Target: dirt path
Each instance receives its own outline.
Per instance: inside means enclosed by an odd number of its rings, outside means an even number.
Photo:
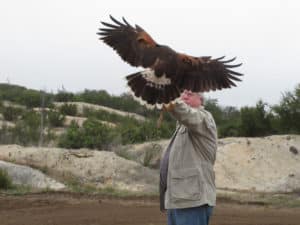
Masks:
[[[0,225],[162,225],[166,224],[165,214],[159,213],[157,199],[110,199],[106,197],[68,194],[32,194],[24,196],[0,196]],[[279,208],[250,205],[241,205],[234,203],[219,202],[216,208],[210,225],[300,225],[300,208]]]

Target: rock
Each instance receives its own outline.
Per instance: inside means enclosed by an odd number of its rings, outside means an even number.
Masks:
[[[163,141],[150,142],[146,142],[141,144],[129,145],[123,147],[116,150],[116,154],[117,154],[128,159],[135,161],[141,165],[146,166],[150,168],[159,169],[160,163],[160,158],[164,149],[166,148],[169,142],[169,140],[161,140]]]
[[[289,151],[296,155],[299,153],[298,149],[294,146],[290,146]]]
[[[99,151],[94,151],[86,149],[74,150],[69,150],[57,148],[45,148],[23,147],[16,145],[6,145],[0,146],[0,159],[26,165],[32,165],[36,168],[45,168],[58,180],[65,182],[71,178],[76,180],[81,183],[92,185],[96,187],[112,187],[123,190],[134,191],[142,193],[158,193],[158,185],[159,171],[147,168],[143,166],[146,155],[149,150],[155,146],[161,146],[148,162],[149,166],[157,168],[157,163],[159,162],[162,151],[167,145],[169,140],[145,143],[136,145],[125,146],[124,157],[120,157],[113,152]],[[287,140],[286,135],[275,135],[267,138],[225,138],[219,140],[216,162],[214,169],[216,173],[216,185],[219,190],[244,191],[273,192],[290,192],[300,190],[300,157],[295,157],[295,153],[291,154],[287,153],[287,149],[296,149],[299,155],[300,135],[290,135],[291,139]]]
[[[23,166],[15,164],[2,161],[0,161],[0,168],[7,171],[7,172],[9,176],[12,180],[13,184],[22,185],[40,189],[47,188],[53,190],[61,190],[66,188],[67,187],[63,184],[47,176],[41,172],[35,169],[33,169],[27,166]]]
[[[251,142],[248,138],[247,140],[247,145],[250,145],[251,143]]]
[[[75,182],[80,184],[91,185],[99,188],[112,187],[122,190],[144,193],[158,193],[158,171],[144,167],[137,163],[117,156],[114,152],[100,151],[96,151],[87,149],[71,150],[56,148],[21,147],[14,145],[7,145],[5,146],[0,146],[0,160],[11,161],[15,163],[26,165],[31,165],[37,168],[47,168],[56,179],[63,182]]]
[[[290,146],[300,146],[300,135],[290,135],[291,137],[288,141],[285,135],[275,135],[270,138],[224,138],[221,142],[226,144],[218,146],[217,158],[215,166],[216,178],[216,186],[220,189],[238,190],[245,191],[243,190],[251,191],[251,187],[254,187],[256,191],[263,192],[289,192],[294,191],[300,188],[300,157],[294,157],[293,154],[287,154],[287,144]],[[247,144],[251,142],[250,146]]]

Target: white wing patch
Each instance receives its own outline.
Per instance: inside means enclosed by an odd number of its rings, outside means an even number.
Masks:
[[[169,100],[168,103],[161,103],[162,101],[161,100],[159,104],[156,99],[151,105],[147,100],[147,94],[145,94],[144,90],[147,86],[151,88],[147,90],[157,91],[155,92],[160,93],[165,93],[167,87],[169,86],[168,93],[173,92],[171,91],[176,92],[177,90],[172,84],[171,79],[169,78],[164,74],[160,77],[155,76],[155,71],[151,69],[147,69],[131,75],[128,75],[126,78],[128,82],[127,83],[129,90],[129,92],[133,97],[136,100],[141,104],[146,106],[148,108],[156,108],[160,109],[164,106],[163,105],[167,106],[171,103],[176,103],[180,98],[180,93],[175,94],[177,93],[170,94],[174,96],[178,96],[174,98]]]
[[[167,78],[165,74],[162,75],[164,76],[158,77],[156,76],[154,70],[148,69],[141,72],[142,76],[148,81],[147,84],[155,86],[157,88],[162,88],[162,86],[166,85],[170,85],[171,83],[171,79]]]

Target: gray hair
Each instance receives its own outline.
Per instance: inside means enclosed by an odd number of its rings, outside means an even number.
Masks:
[[[202,105],[204,105],[204,102],[205,98],[203,92],[197,92],[197,93],[200,98],[202,102]]]

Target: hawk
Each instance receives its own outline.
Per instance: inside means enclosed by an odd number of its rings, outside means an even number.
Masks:
[[[146,69],[126,76],[127,84],[131,90],[131,94],[143,104],[147,106],[160,108],[164,105],[175,102],[184,90],[189,90],[193,92],[205,92],[219,90],[236,86],[234,82],[242,80],[238,77],[244,75],[231,69],[237,67],[243,64],[229,64],[237,58],[224,60],[225,56],[213,59],[211,56],[196,57],[177,52],[169,47],[165,45],[158,44],[143,28],[138,25],[132,26],[122,17],[122,23],[110,15],[111,23],[101,22],[103,26],[97,34],[100,35],[100,39],[115,50],[122,59],[131,65],[137,67],[143,67]]]

